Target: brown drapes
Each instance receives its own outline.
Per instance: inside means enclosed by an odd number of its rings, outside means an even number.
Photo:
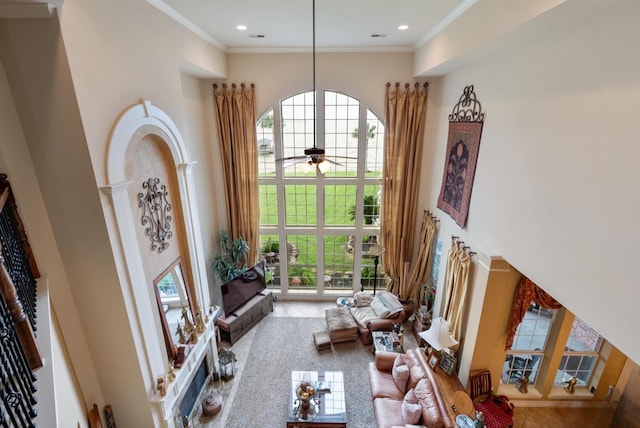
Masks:
[[[462,319],[464,314],[471,262],[471,257],[463,247],[456,241],[452,239],[447,265],[444,288],[444,293],[445,302],[442,317],[450,323],[452,334],[456,340],[461,341],[461,335]]]
[[[407,83],[403,91],[397,82],[393,88],[387,83],[385,99],[385,155],[383,171],[383,189],[381,224],[382,242],[386,250],[383,256],[384,269],[390,280],[387,289],[405,299],[409,297],[410,291],[400,289],[400,278],[406,273],[405,264],[411,260],[419,183],[421,158],[424,135],[424,126],[426,114],[427,83],[421,91],[417,82],[413,91]]]
[[[259,207],[258,182],[257,144],[255,110],[255,87],[252,83],[249,89],[242,83],[239,91],[235,83],[229,88],[224,83],[219,91],[218,85],[214,85],[214,91],[218,124],[218,134],[223,168],[229,236],[233,239],[242,238],[247,241],[250,249],[247,259],[250,265],[255,262],[258,253],[259,239]]]
[[[432,249],[436,231],[436,221],[428,211],[424,211],[420,235],[420,243],[418,255],[412,275],[407,285],[406,295],[419,304],[421,286],[427,281],[432,262],[432,257],[433,253]]]
[[[507,337],[505,345],[505,350],[511,349],[516,331],[532,301],[545,308],[558,309],[563,306],[547,293],[526,277],[524,275],[520,280],[517,286],[513,301],[511,317],[507,330]]]

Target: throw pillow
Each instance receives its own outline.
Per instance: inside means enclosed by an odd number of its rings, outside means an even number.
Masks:
[[[409,379],[410,372],[409,367],[405,364],[403,358],[402,360],[398,359],[403,355],[401,353],[394,362],[394,365],[392,369],[392,376],[395,382],[398,389],[403,392],[406,391],[406,387]],[[398,364],[399,360],[402,362]]]
[[[412,388],[405,394],[404,400],[408,402],[409,403],[414,404],[418,403],[418,399],[416,395],[415,394],[415,390],[416,389]]]
[[[370,293],[363,291],[361,291],[354,294],[354,302],[356,307],[368,307],[371,303],[373,299],[373,295]]]
[[[407,364],[405,357],[405,354],[399,354],[395,357],[393,365],[394,369],[395,367]]]
[[[403,307],[399,300],[396,296],[389,292],[384,291],[377,294],[373,299],[370,305],[374,310],[380,319],[388,318],[402,311]]]
[[[444,424],[442,419],[438,402],[435,392],[431,383],[428,379],[421,379],[417,384],[414,392],[421,406],[422,412],[422,422],[429,427],[438,428],[442,428]]]
[[[414,424],[418,423],[422,414],[422,408],[418,401],[413,389],[410,389],[405,396],[401,407],[403,419],[406,424]]]

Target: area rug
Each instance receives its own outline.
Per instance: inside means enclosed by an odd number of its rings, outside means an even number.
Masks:
[[[359,341],[334,345],[332,349],[319,352],[314,348],[313,333],[322,330],[327,326],[323,318],[289,318],[267,317],[258,324],[256,333],[248,356],[237,356],[247,359],[241,379],[231,404],[231,408],[225,426],[249,428],[280,427],[284,426],[289,410],[290,379],[292,370],[317,370],[342,371],[344,375],[348,426],[352,428],[369,428],[375,426],[375,421],[369,386],[368,363],[374,359],[370,347],[365,346]]]

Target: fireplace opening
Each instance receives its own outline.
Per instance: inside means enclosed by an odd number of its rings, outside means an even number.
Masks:
[[[204,358],[199,367],[195,373],[190,385],[186,390],[179,406],[180,414],[188,418],[194,408],[197,401],[209,375],[209,370],[206,362],[206,358]]]

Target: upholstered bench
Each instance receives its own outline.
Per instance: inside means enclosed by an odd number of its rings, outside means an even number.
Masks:
[[[327,331],[324,330],[313,333],[315,347],[319,352],[327,349],[331,349],[331,339]]]
[[[339,308],[326,309],[325,316],[327,327],[332,344],[355,341],[358,336],[358,327],[348,308],[343,307]]]

